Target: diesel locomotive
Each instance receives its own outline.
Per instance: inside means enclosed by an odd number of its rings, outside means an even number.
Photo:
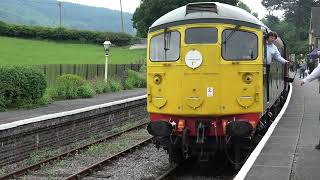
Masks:
[[[216,2],[206,2],[204,3],[191,3],[167,13],[154,22],[149,29],[148,38],[147,67],[147,108],[150,115],[150,122],[147,128],[148,132],[154,136],[156,147],[162,147],[168,151],[170,162],[179,163],[190,157],[197,157],[201,159],[208,159],[218,151],[227,150],[232,150],[233,158],[236,164],[241,162],[241,152],[250,149],[254,136],[266,130],[270,124],[274,115],[278,112],[289,87],[286,81],[288,75],[287,66],[275,61],[268,65],[266,63],[266,43],[265,36],[271,30],[255,17],[244,10],[234,6]],[[279,37],[275,44],[284,58],[286,59],[286,45]]]

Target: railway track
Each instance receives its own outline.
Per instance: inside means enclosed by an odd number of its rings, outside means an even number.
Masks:
[[[35,179],[33,178],[27,178],[28,174],[32,174],[43,167],[52,165],[56,162],[61,161],[74,156],[79,155],[79,153],[83,152],[93,146],[98,145],[102,143],[106,143],[111,140],[121,137],[122,135],[129,134],[130,137],[136,131],[140,131],[136,133],[139,137],[143,133],[140,133],[141,129],[145,127],[146,123],[144,123],[139,125],[123,131],[113,134],[93,142],[71,150],[67,152],[58,155],[47,159],[40,162],[24,168],[18,170],[9,174],[0,177],[0,180],[15,179]],[[78,179],[87,175],[102,167],[102,166],[115,159],[127,153],[129,153],[134,149],[138,148],[150,142],[152,138],[146,133],[143,134],[147,137],[140,137],[135,138],[132,136],[134,142],[138,141],[128,148],[112,155],[89,166],[83,169],[77,173],[69,175],[66,179]],[[43,176],[48,176],[49,178],[50,174],[44,174]],[[66,175],[68,174],[63,174]]]
[[[87,176],[93,173],[93,172],[101,170],[103,166],[112,163],[110,162],[128,153],[132,153],[130,152],[138,148],[142,147],[147,144],[151,142],[152,138],[150,137],[139,143],[135,144],[135,145],[130,147],[125,150],[122,151],[117,154],[110,157],[106,158],[101,161],[94,164],[88,167],[84,168],[84,169],[65,178],[65,180],[77,180]]]

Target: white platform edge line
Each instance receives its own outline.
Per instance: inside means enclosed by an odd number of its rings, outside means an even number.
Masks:
[[[69,111],[62,112],[46,115],[36,117],[17,121],[5,124],[0,125],[0,131],[3,130],[10,129],[19,126],[27,124],[33,123],[50,119],[58,118],[60,117],[72,115],[80,113],[103,108],[111,106],[120,104],[134,101],[144,99],[148,96],[146,95],[141,95],[143,96],[138,96],[121,100],[115,101],[97,105],[87,107],[73,110]]]
[[[269,139],[275,128],[285,112],[291,99],[292,91],[292,85],[290,82],[290,88],[288,96],[283,108],[282,109],[278,115],[275,120],[270,126],[268,130],[257,146],[251,154],[246,162],[242,167],[236,176],[233,180],[243,180],[246,176],[249,171],[265,145],[268,139]]]

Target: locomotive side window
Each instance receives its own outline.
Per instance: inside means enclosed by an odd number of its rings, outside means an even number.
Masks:
[[[254,60],[257,58],[258,54],[258,39],[256,34],[250,32],[240,31],[235,29],[233,30],[224,30],[222,36],[222,57],[226,60]]]
[[[171,61],[175,61],[179,59],[180,55],[180,42],[181,36],[180,38],[180,33],[176,31],[172,31],[170,32],[162,33],[151,38],[150,47],[150,57],[151,61],[162,62]]]
[[[204,27],[206,28],[200,27],[202,28],[190,28],[186,30],[185,35],[186,33],[185,39],[185,43],[188,44],[213,44],[217,42],[218,38],[218,33],[216,28],[210,27]]]

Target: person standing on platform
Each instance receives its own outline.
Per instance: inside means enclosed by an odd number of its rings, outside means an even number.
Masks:
[[[299,78],[305,78],[305,73],[306,75],[305,71],[306,73],[306,63],[303,62],[301,65],[300,70]]]
[[[320,77],[320,65],[318,65],[312,72],[312,73],[305,78],[300,82],[301,87],[302,86],[306,83],[312,82],[314,80]],[[317,144],[315,148],[319,150],[320,150],[320,140],[318,146]],[[318,56],[320,56],[320,51],[317,52]]]

